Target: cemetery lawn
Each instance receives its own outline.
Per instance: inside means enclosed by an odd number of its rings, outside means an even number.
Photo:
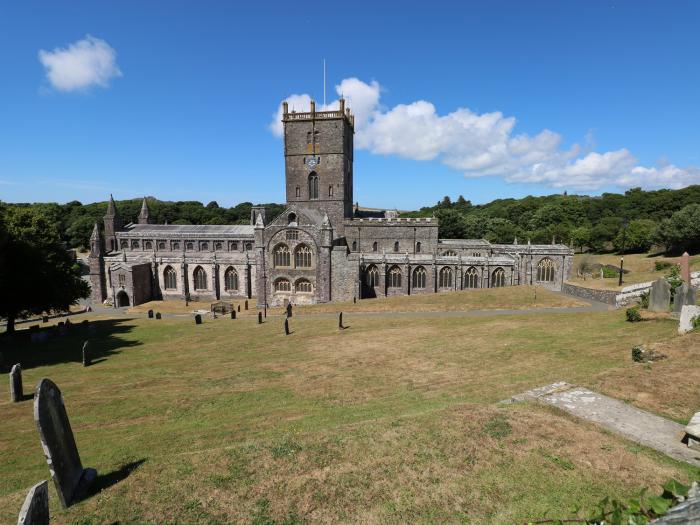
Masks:
[[[299,308],[290,322],[292,335],[284,337],[282,317],[270,317],[259,327],[252,318],[209,320],[196,327],[191,318],[137,319],[90,317],[97,328],[91,344],[98,354],[93,367],[80,366],[80,349],[88,329],[74,326],[72,335],[40,344],[16,345],[7,360],[23,363],[25,392],[30,392],[42,376],[51,378],[61,388],[83,463],[98,470],[101,492],[67,510],[60,509],[51,483],[51,515],[55,523],[231,523],[394,523],[419,522],[520,523],[545,515],[563,518],[574,504],[590,505],[606,496],[627,496],[648,485],[654,493],[672,476],[683,482],[700,478],[700,470],[673,460],[548,407],[527,404],[497,405],[498,401],[528,389],[561,380],[601,390],[677,420],[687,420],[700,405],[696,386],[700,381],[700,333],[676,336],[676,322],[661,317],[634,324],[624,322],[624,311],[513,314],[488,317],[346,314],[347,329],[339,332],[335,316],[306,314]],[[28,487],[49,476],[33,419],[31,400],[11,405],[6,394],[0,401],[0,523],[15,523]],[[632,363],[629,352],[633,344],[662,343],[669,359],[650,365]]]

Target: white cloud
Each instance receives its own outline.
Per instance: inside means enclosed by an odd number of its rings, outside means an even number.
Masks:
[[[665,187],[677,188],[700,183],[700,169],[694,167],[682,168],[671,164],[659,167],[646,167],[637,165],[637,159],[626,149],[600,153],[591,151],[595,146],[592,134],[586,133],[584,149],[578,143],[563,149],[561,135],[546,129],[533,136],[525,134],[514,134],[516,119],[496,112],[477,114],[466,107],[441,116],[430,101],[421,100],[385,109],[380,103],[381,87],[377,81],[366,83],[356,78],[347,78],[336,86],[336,92],[343,95],[355,115],[356,147],[376,154],[397,156],[422,161],[439,161],[451,168],[463,172],[467,177],[500,176],[511,182],[523,182],[544,184],[551,187],[575,190],[595,190],[606,186],[658,188]],[[308,111],[311,98],[307,93],[286,98],[291,108],[299,111]],[[282,136],[281,104],[270,127],[277,136]],[[319,110],[337,108],[337,100],[324,107],[316,106]]]
[[[123,76],[116,63],[116,51],[103,40],[87,35],[85,38],[71,44],[66,48],[56,48],[52,51],[39,50],[39,59],[45,69],[48,80],[54,88],[63,91],[69,91],[82,90],[94,85],[107,87],[111,78]]]

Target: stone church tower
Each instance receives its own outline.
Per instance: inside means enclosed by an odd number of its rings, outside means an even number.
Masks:
[[[105,270],[103,254],[103,246],[98,223],[95,223],[90,239],[90,253],[88,257],[91,287],[91,300],[97,303],[102,303],[106,297]]]
[[[118,213],[112,194],[110,198],[107,211],[104,217],[105,250],[109,252],[117,251],[118,247],[116,233],[122,230],[122,222]]]

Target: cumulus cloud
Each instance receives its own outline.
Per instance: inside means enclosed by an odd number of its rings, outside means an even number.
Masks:
[[[540,183],[551,187],[578,190],[595,190],[606,186],[658,188],[664,187],[677,188],[700,182],[700,169],[693,167],[682,168],[671,164],[657,167],[639,166],[635,157],[626,149],[600,153],[592,151],[594,143],[589,132],[585,138],[585,147],[575,144],[567,148],[562,147],[563,138],[558,133],[545,129],[533,136],[515,133],[516,119],[498,112],[476,113],[467,108],[460,108],[441,116],[430,101],[420,100],[386,109],[380,102],[381,87],[377,81],[366,83],[356,78],[347,78],[335,87],[337,94],[343,96],[355,115],[356,147],[376,154],[397,156],[422,161],[438,161],[468,177],[499,176],[510,182]],[[290,109],[309,111],[311,97],[307,94],[297,94],[287,98]],[[282,108],[280,104],[270,127],[275,135],[281,136],[283,131],[281,122]],[[318,110],[338,108],[336,99],[325,107],[317,106]]]
[[[40,50],[38,55],[40,61],[44,67],[48,80],[53,87],[62,91],[70,91],[83,90],[95,85],[102,87],[107,87],[111,78],[123,76],[116,63],[116,51],[104,40],[88,35],[83,39],[75,42],[64,48],[56,48],[52,51]]]

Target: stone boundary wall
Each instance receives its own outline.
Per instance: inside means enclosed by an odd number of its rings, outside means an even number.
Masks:
[[[609,304],[613,306],[617,306],[616,299],[617,295],[617,291],[587,288],[567,283],[562,284],[562,292],[568,295],[585,299],[593,300],[604,303]]]

